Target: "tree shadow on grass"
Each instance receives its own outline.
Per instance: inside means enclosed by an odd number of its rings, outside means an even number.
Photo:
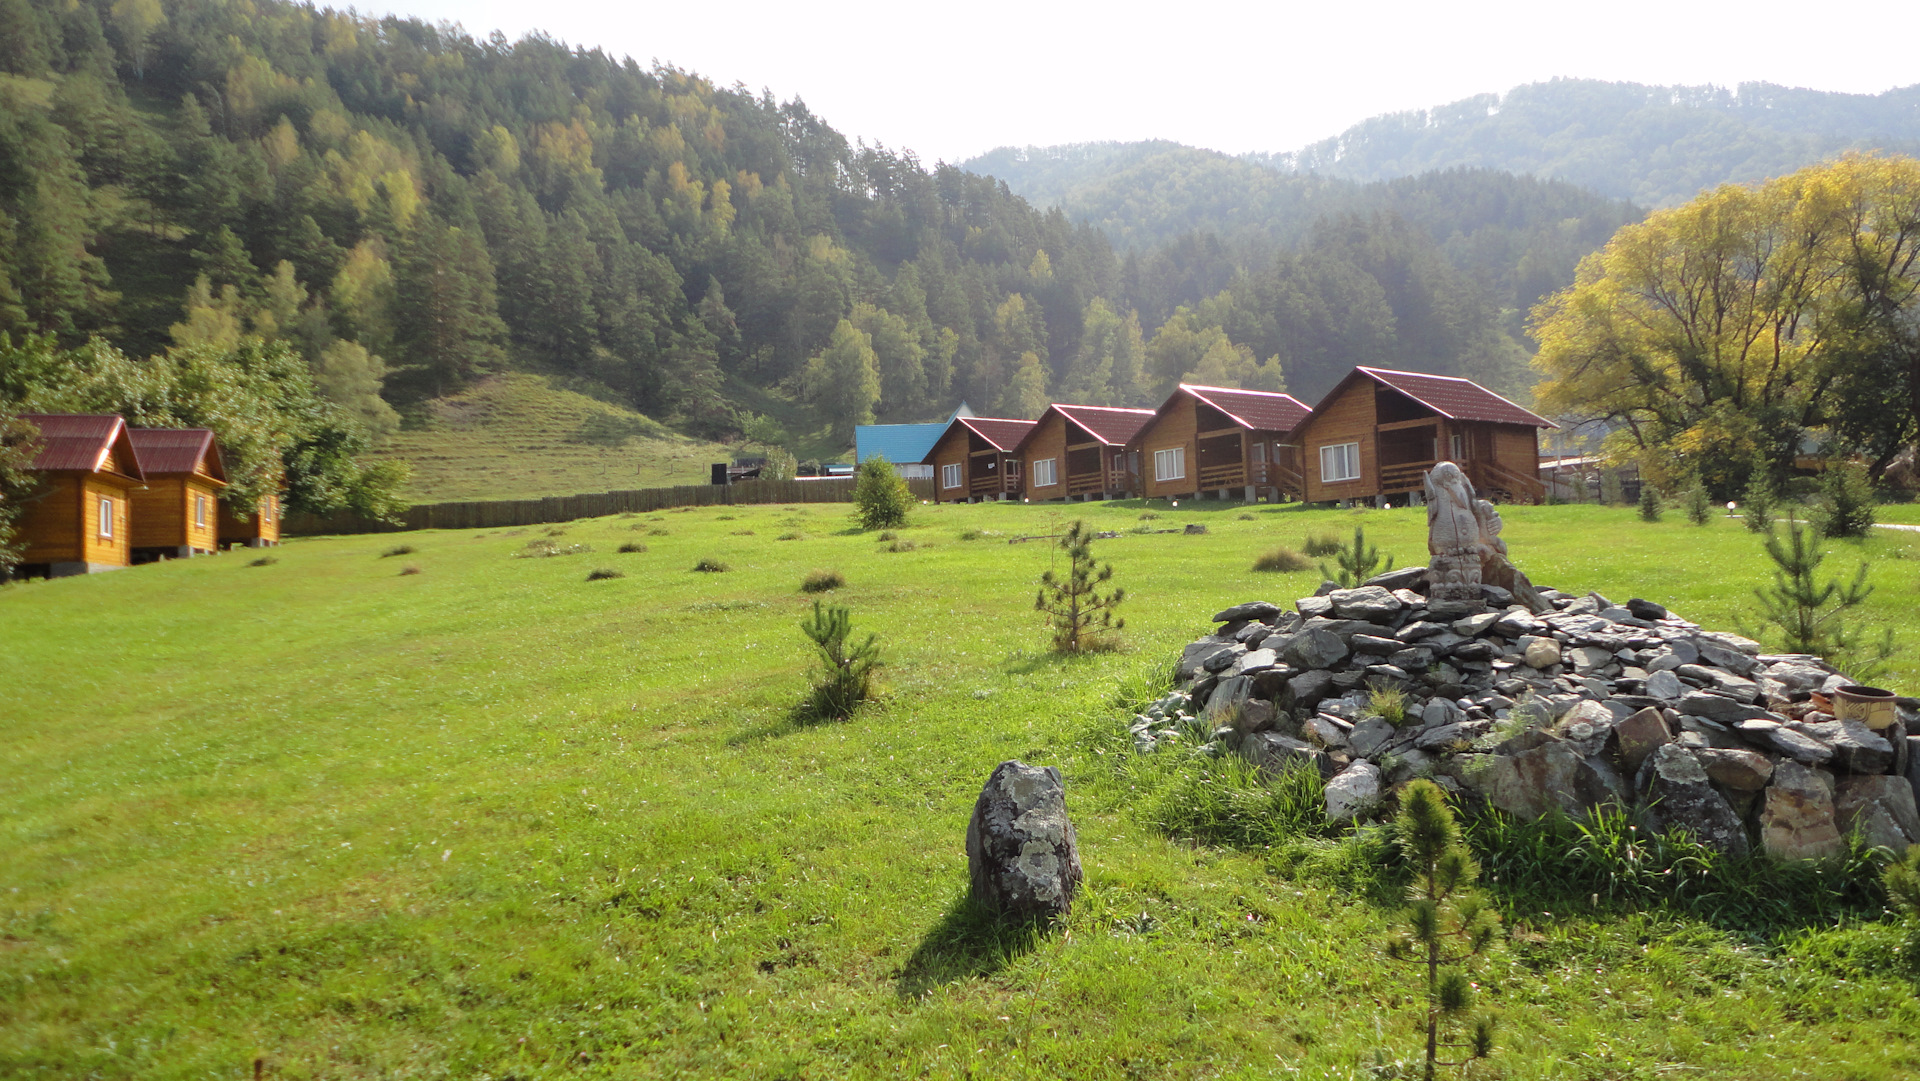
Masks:
[[[1109,648],[1092,648],[1076,654],[1048,650],[1022,651],[1009,654],[1003,670],[1010,675],[1026,675],[1093,663],[1097,655],[1128,652],[1122,643]]]
[[[938,922],[924,936],[913,954],[904,964],[897,978],[897,992],[901,998],[917,1000],[940,986],[995,973],[1039,946],[1052,921],[1003,916],[977,900],[969,889],[959,893]]]
[[[815,685],[798,703],[773,719],[750,727],[728,738],[727,745],[733,747],[784,737],[806,729],[844,723],[851,720],[878,700],[871,698],[857,706],[850,714],[835,714],[826,704],[826,689]]]

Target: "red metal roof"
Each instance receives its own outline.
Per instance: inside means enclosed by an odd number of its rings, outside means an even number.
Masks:
[[[986,440],[997,449],[1003,452],[1010,452],[1035,425],[1038,421],[1017,419],[972,417],[957,417],[954,422],[965,426]]]
[[[1183,384],[1178,387],[1222,411],[1246,428],[1286,433],[1293,430],[1312,410],[1289,394],[1217,387]]]
[[[1556,424],[1465,378],[1362,367],[1356,367],[1357,371],[1421,403],[1450,419],[1510,424],[1546,428],[1558,428]]]
[[[1155,411],[1150,409],[1090,406],[1054,403],[1051,407],[1108,445],[1124,446],[1154,415]]]
[[[222,481],[226,479],[223,462],[212,431],[204,428],[186,429],[130,429],[129,434],[145,474],[193,474],[203,459],[208,459],[208,471],[212,477]]]
[[[120,472],[135,479],[144,479],[138,454],[127,437],[125,422],[120,416],[108,414],[29,414],[19,415],[39,430],[38,450],[30,467],[35,470],[99,472],[107,454],[117,446],[120,451]]]

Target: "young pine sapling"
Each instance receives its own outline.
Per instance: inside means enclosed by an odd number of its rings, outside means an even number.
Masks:
[[[808,703],[808,711],[817,719],[845,719],[862,702],[870,696],[874,669],[878,666],[880,652],[872,632],[859,642],[851,640],[850,613],[848,607],[815,600],[811,616],[801,621],[801,630],[816,646],[822,673],[816,681]]]
[[[1755,590],[1763,622],[1778,628],[1786,651],[1822,655],[1858,681],[1868,681],[1881,673],[1894,651],[1892,630],[1888,627],[1882,640],[1868,644],[1847,622],[1846,613],[1864,603],[1875,588],[1867,584],[1868,564],[1862,561],[1850,583],[1836,578],[1817,583],[1816,575],[1826,556],[1817,531],[1789,517],[1784,538],[1772,529],[1766,534],[1765,548],[1775,567],[1773,585]]]
[[[1390,554],[1382,556],[1377,547],[1369,546],[1365,540],[1363,527],[1356,526],[1352,546],[1341,545],[1334,553],[1338,572],[1322,562],[1319,569],[1326,580],[1336,581],[1343,589],[1357,586],[1376,575],[1392,569],[1394,559]]]
[[[1114,575],[1111,564],[1098,564],[1090,554],[1094,531],[1083,521],[1076,520],[1059,540],[1059,547],[1067,553],[1070,563],[1064,576],[1049,570],[1042,575],[1041,587],[1036,596],[1035,609],[1048,614],[1054,632],[1053,650],[1070,654],[1111,647],[1114,632],[1124,628],[1124,619],[1114,619],[1113,611],[1124,599],[1124,590],[1117,587],[1103,596],[1099,590]]]
[[[1493,1046],[1493,1021],[1486,1015],[1472,1018],[1472,1029],[1465,1039],[1442,1039],[1442,1035],[1458,1035],[1453,1023],[1469,1020],[1474,990],[1464,966],[1494,943],[1499,919],[1473,887],[1479,873],[1441,789],[1431,781],[1415,780],[1402,791],[1401,808],[1394,825],[1395,839],[1414,871],[1407,914],[1408,933],[1387,945],[1390,958],[1422,966],[1426,969],[1425,1081],[1432,1081],[1436,1065],[1456,1065],[1489,1055]],[[1441,1051],[1465,1053],[1461,1059],[1440,1060]]]

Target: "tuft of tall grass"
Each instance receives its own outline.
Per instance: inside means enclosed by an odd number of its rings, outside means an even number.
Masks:
[[[800,586],[801,592],[818,593],[845,587],[846,583],[844,576],[837,570],[818,569],[808,572]]]
[[[1334,555],[1342,551],[1344,547],[1343,542],[1337,537],[1331,534],[1314,532],[1307,534],[1303,541],[1302,550],[1307,556],[1318,558]]]
[[[1259,572],[1291,573],[1308,570],[1313,567],[1313,561],[1303,554],[1290,548],[1282,546],[1261,555],[1253,562],[1252,571]]]
[[[417,550],[413,545],[406,544],[391,547],[380,553],[380,558],[388,558],[414,554]]]
[[[403,576],[422,574],[422,568],[416,564],[408,564],[402,568],[399,574]]]
[[[1237,755],[1228,754],[1215,758],[1194,758],[1151,798],[1145,817],[1166,834],[1199,842],[1237,847],[1262,847],[1302,836],[1326,836],[1340,830],[1326,819],[1323,782],[1318,770],[1304,763],[1270,775]]]
[[[624,572],[608,568],[599,568],[590,572],[586,578],[589,582],[602,580],[624,578]]]
[[[796,541],[808,539],[805,533],[795,531],[790,531],[780,534],[775,539],[779,541]]]
[[[724,573],[730,570],[729,565],[718,559],[709,557],[700,559],[692,568],[695,572],[710,573]]]
[[[648,552],[647,544],[635,541],[629,541],[619,546],[618,552],[624,554],[633,554]]]

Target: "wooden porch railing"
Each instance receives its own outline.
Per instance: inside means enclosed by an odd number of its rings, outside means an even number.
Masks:
[[[1380,489],[1383,494],[1411,490],[1422,487],[1425,475],[1437,464],[1434,460],[1422,462],[1400,463],[1392,465],[1383,465],[1380,469]]]
[[[1221,488],[1240,487],[1246,485],[1246,471],[1244,463],[1237,462],[1226,465],[1202,467],[1198,473],[1198,487],[1202,490]]]
[[[1509,499],[1530,501],[1536,503],[1544,501],[1547,486],[1536,477],[1530,477],[1490,460],[1475,460],[1468,463],[1469,476],[1480,489],[1490,492],[1504,492]]]

